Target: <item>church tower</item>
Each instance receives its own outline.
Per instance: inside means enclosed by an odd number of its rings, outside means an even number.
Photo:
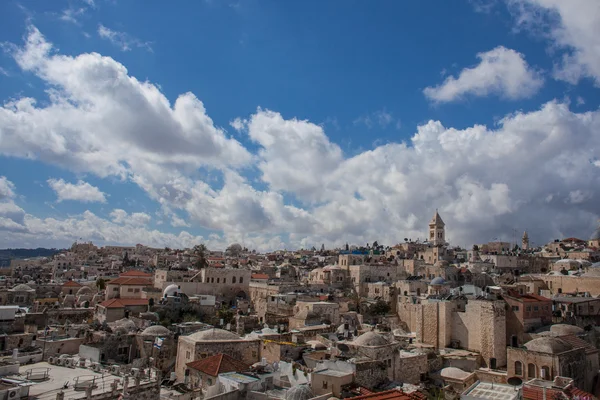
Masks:
[[[529,248],[529,240],[527,231],[525,231],[522,238],[522,247],[521,245],[522,250],[528,250]]]
[[[442,246],[446,244],[445,235],[445,224],[438,213],[437,209],[429,225],[429,242],[436,246]]]

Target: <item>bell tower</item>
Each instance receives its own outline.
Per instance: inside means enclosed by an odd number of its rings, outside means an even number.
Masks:
[[[445,235],[445,224],[441,218],[436,208],[436,211],[432,219],[429,224],[429,242],[436,246],[442,246],[446,244]]]
[[[529,248],[529,240],[527,231],[525,231],[522,238],[522,247],[521,245],[522,250],[528,250]]]

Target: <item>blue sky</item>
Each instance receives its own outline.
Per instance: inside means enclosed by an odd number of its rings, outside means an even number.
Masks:
[[[600,8],[594,0],[577,0],[579,11],[574,13],[555,0],[374,2],[360,1],[197,1],[173,6],[162,2],[68,0],[0,3],[0,34],[4,51],[0,60],[0,96],[5,112],[0,119],[0,174],[4,188],[4,224],[0,224],[0,246],[67,245],[79,237],[103,243],[147,242],[154,245],[186,246],[201,240],[216,248],[236,240],[259,249],[381,241],[388,243],[425,234],[426,222],[438,207],[456,244],[467,245],[483,237],[513,237],[512,229],[532,231],[540,243],[561,235],[586,237],[598,219],[598,117],[600,72],[595,61],[600,59],[594,38],[600,26]],[[169,116],[178,98],[190,92],[204,108]],[[171,107],[151,106],[143,82],[153,87]],[[14,109],[10,103],[28,98],[37,100],[33,109]],[[72,141],[67,154],[51,146]],[[55,112],[65,102],[73,106],[66,112]],[[97,160],[90,149],[97,149],[103,162]],[[166,128],[181,125],[179,134]],[[125,210],[129,223],[116,210]],[[36,53],[51,43],[52,50]],[[497,148],[503,143],[516,149]]]

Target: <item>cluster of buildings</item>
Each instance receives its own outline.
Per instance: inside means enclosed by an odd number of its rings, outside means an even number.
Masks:
[[[50,258],[13,260],[8,268],[0,269],[0,399],[133,399],[298,400],[344,398],[379,400],[442,398],[449,399],[548,399],[595,398],[600,392],[600,228],[587,240],[569,238],[534,247],[525,231],[520,244],[504,242],[479,243],[466,250],[446,243],[446,225],[437,210],[428,225],[427,242],[405,241],[393,246],[371,245],[330,250],[275,251],[263,255],[234,244],[221,253],[199,246],[184,250],[112,246],[98,247],[90,243],[78,243]]]

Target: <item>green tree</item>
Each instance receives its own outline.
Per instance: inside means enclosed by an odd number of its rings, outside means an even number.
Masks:
[[[102,278],[98,278],[96,281],[96,285],[99,291],[102,291],[106,289],[106,281]]]
[[[195,269],[200,269],[205,268],[209,265],[206,258],[207,250],[208,252],[207,248],[204,244],[201,244],[194,246],[193,251],[197,258],[195,263],[194,264]]]

